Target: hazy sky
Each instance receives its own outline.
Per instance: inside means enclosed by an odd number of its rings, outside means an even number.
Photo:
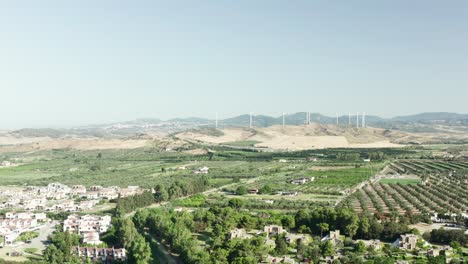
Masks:
[[[63,126],[119,121],[149,117],[164,118],[195,116],[214,117],[216,111],[222,118],[252,111],[265,114],[278,114],[282,112],[311,111],[324,113],[365,111],[371,114],[390,116],[430,111],[468,112],[468,1],[393,0],[389,1],[319,1],[229,0],[197,1],[80,0],[76,1],[17,0],[0,2],[0,128]]]

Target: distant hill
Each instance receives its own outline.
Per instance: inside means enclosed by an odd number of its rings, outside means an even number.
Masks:
[[[468,120],[468,114],[463,114],[444,112],[435,112],[433,113],[423,113],[414,115],[404,116],[398,116],[391,119],[393,121],[414,122],[432,122],[443,121],[447,122],[454,121],[459,121]]]
[[[138,119],[129,121],[107,124],[90,125],[67,129],[52,129],[48,128],[36,129],[27,128],[8,132],[7,133],[16,137],[48,137],[55,138],[71,136],[88,137],[126,137],[139,136],[147,134],[165,135],[182,131],[207,127],[214,127],[216,120],[196,117],[190,117],[188,118],[176,118],[168,120],[164,120],[153,118]],[[383,118],[378,116],[366,115],[366,125],[372,127],[416,133],[468,133],[468,114],[463,114],[440,112],[424,113],[406,116],[400,116],[392,118]],[[283,116],[254,115],[252,121],[254,127],[262,128],[279,125],[283,124]],[[250,115],[244,114],[234,117],[218,120],[218,128],[235,127],[248,127],[250,123]],[[307,112],[297,112],[285,116],[285,125],[304,125],[307,121]],[[326,125],[333,125],[337,123],[336,117],[327,116],[319,113],[311,113],[310,123]],[[349,125],[352,127],[356,127],[356,116],[341,115],[338,118],[339,125]]]
[[[56,138],[60,137],[64,135],[64,130],[46,128],[40,129],[24,128],[26,129],[21,129],[13,131],[12,130],[9,134],[13,136],[20,137],[47,137]]]
[[[204,118],[192,117],[188,117],[190,118],[176,118],[168,120],[167,122],[179,123],[183,123],[200,124],[207,124],[212,123],[212,121],[208,119]]]
[[[406,116],[400,116],[392,118],[384,118],[372,115],[366,115],[366,124],[370,126],[384,127],[389,127],[393,124],[397,124],[403,122],[411,123],[434,122],[444,122],[449,123],[458,122],[463,123],[468,121],[468,114],[446,113],[421,113],[421,114]],[[253,115],[253,125],[259,127],[266,127],[274,125],[281,125],[283,121],[282,116],[274,117],[263,115]],[[285,125],[302,125],[306,123],[307,117],[307,112],[298,112],[296,113],[285,115]],[[218,121],[220,124],[230,126],[248,126],[250,117],[246,114]],[[319,113],[311,113],[311,117],[310,119],[312,123],[329,124],[337,124],[337,118],[323,115]],[[338,123],[356,125],[356,115],[352,113],[351,118],[347,115],[342,115],[338,117]],[[359,121],[361,124],[361,115]]]

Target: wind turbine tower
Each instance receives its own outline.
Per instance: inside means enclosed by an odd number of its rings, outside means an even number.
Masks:
[[[339,124],[339,117],[337,112],[336,114],[336,121],[337,127]]]
[[[218,113],[216,112],[215,126],[217,129],[218,127]]]
[[[363,112],[362,121],[362,127],[365,128],[366,126],[366,119],[365,121],[366,114],[367,113]]]
[[[253,120],[253,114],[251,111],[250,113],[249,128],[251,129],[252,128]]]
[[[356,128],[359,128],[359,112],[357,112],[356,117]]]
[[[349,111],[348,118],[348,126],[351,126],[351,114]]]
[[[283,111],[282,118],[282,126],[284,130],[285,127],[285,114]]]

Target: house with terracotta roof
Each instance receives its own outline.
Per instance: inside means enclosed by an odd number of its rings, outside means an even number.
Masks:
[[[80,257],[82,259],[89,259],[93,262],[108,263],[112,263],[116,261],[124,261],[127,259],[126,250],[123,248],[114,249],[116,248],[108,248],[86,247],[82,247],[76,246],[72,248],[72,255]]]

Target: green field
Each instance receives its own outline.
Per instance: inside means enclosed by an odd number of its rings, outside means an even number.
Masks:
[[[378,182],[382,184],[396,184],[398,183],[404,185],[408,185],[417,184],[421,183],[421,179],[417,179],[415,178],[413,179],[382,179]]]
[[[379,172],[385,165],[384,161],[363,162],[362,158],[368,156],[370,152],[380,151],[386,155],[408,154],[405,150],[328,149],[324,150],[312,150],[293,152],[264,152],[248,149],[231,148],[224,146],[210,146],[211,153],[197,155],[187,154],[183,152],[166,152],[154,147],[126,150],[81,151],[68,149],[31,152],[27,153],[8,153],[0,155],[3,160],[15,160],[19,166],[0,169],[0,185],[46,185],[51,182],[59,182],[69,185],[81,184],[87,186],[96,185],[125,187],[129,185],[136,185],[146,188],[152,188],[159,184],[168,186],[177,181],[189,183],[206,176],[209,184],[208,189],[215,189],[205,196],[220,194],[216,200],[208,197],[178,202],[179,206],[192,207],[207,206],[214,203],[225,204],[231,197],[223,192],[232,192],[239,186],[244,186],[250,189],[261,188],[267,185],[272,189],[270,194],[246,195],[243,199],[250,208],[276,209],[301,208],[313,206],[333,206],[346,196],[349,190]],[[290,184],[292,180],[300,177],[315,177],[314,181],[301,185]],[[206,175],[196,175],[192,171],[207,165],[210,172]],[[251,146],[255,141],[239,141],[229,143],[238,147]],[[276,192],[298,192],[297,196],[280,196]],[[196,144],[195,148],[204,148]]]

